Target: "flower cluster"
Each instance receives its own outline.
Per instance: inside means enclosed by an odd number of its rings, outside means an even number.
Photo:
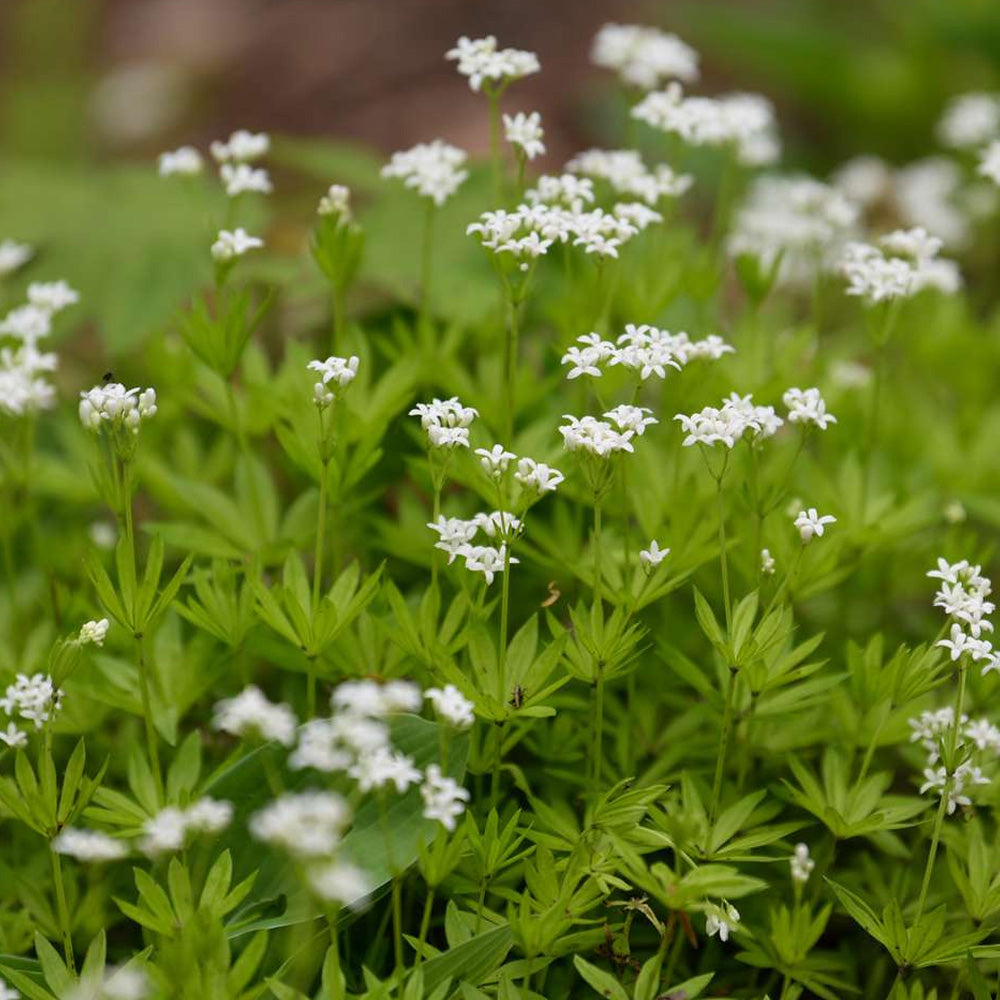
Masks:
[[[247,163],[222,163],[219,173],[227,195],[232,198],[248,192],[269,194],[274,190],[268,173],[264,168],[256,168]]]
[[[143,824],[143,837],[139,844],[140,851],[152,857],[181,850],[193,835],[219,833],[231,824],[234,810],[232,803],[204,797],[184,808],[169,805]]]
[[[809,508],[805,510],[800,510],[794,520],[794,527],[798,530],[803,543],[808,543],[814,537],[823,537],[826,525],[836,523],[837,518],[832,515],[819,515],[816,508]]]
[[[993,633],[993,624],[989,619],[995,609],[995,604],[989,598],[992,592],[991,580],[982,575],[981,567],[964,560],[951,564],[939,557],[937,568],[928,572],[929,577],[941,581],[933,602],[935,607],[940,607],[953,622],[949,638],[938,641],[938,645],[948,650],[953,661],[966,652],[976,662],[985,661],[984,672],[994,669],[999,669],[991,643],[982,637],[984,632]]]
[[[298,721],[294,712],[287,704],[277,704],[270,702],[257,686],[250,685],[233,698],[222,700],[215,705],[212,725],[215,729],[240,737],[254,736],[266,741],[273,741],[288,747],[294,742]]]
[[[898,230],[881,237],[877,245],[853,241],[845,244],[839,267],[848,281],[847,295],[860,296],[870,305],[885,301],[910,297],[927,288],[934,288],[945,293],[954,293],[960,287],[961,279],[955,262],[937,257],[943,244],[941,239],[930,235],[921,226],[906,230]]]
[[[715,98],[700,96],[685,96],[681,85],[672,81],[664,90],[651,92],[631,110],[632,116],[661,131],[677,135],[684,141],[695,146],[726,147],[731,148],[739,162],[748,166],[760,166],[775,162],[779,154],[774,111],[769,101],[757,94],[737,93]]]
[[[12,719],[32,723],[36,730],[40,730],[60,709],[63,696],[62,690],[55,688],[51,677],[41,672],[31,675],[17,674],[14,684],[8,685],[3,696],[0,700],[0,710]],[[13,728],[8,728],[7,737],[2,740],[9,745],[23,745],[27,741],[22,737],[12,737]]]
[[[795,845],[794,851],[789,860],[792,880],[801,885],[805,884],[809,879],[815,865],[807,845],[801,842]]]
[[[539,111],[528,114],[519,112],[512,116],[504,114],[503,119],[506,140],[518,149],[520,154],[530,160],[545,153],[545,147],[542,141],[544,134]]]
[[[494,511],[490,513],[478,513],[470,520],[440,515],[436,522],[428,523],[427,527],[439,535],[434,547],[447,553],[449,566],[458,558],[463,558],[466,570],[483,574],[487,586],[492,584],[496,574],[504,572],[507,566],[516,564],[520,561],[508,553],[508,546],[522,530],[522,521],[511,513],[504,511]],[[499,545],[473,545],[473,541],[481,530],[492,541],[500,541]]]
[[[0,278],[15,272],[31,259],[34,252],[31,246],[11,239],[6,238],[0,241]]]
[[[462,150],[437,138],[431,143],[420,143],[408,150],[394,153],[389,163],[382,168],[381,175],[386,178],[396,178],[402,180],[405,186],[413,189],[420,195],[431,199],[438,207],[455,193],[468,176],[468,171],[462,168],[468,155]]]
[[[813,387],[802,390],[798,388],[791,387],[783,395],[783,401],[788,410],[788,420],[792,423],[799,423],[805,425],[813,425],[824,431],[832,423],[836,423],[836,417],[826,411],[826,404],[818,388]]]
[[[263,239],[248,234],[241,226],[232,231],[220,230],[215,241],[211,247],[211,254],[214,260],[222,264],[229,263],[242,256],[251,250],[263,248]]]
[[[80,394],[79,415],[84,427],[99,434],[104,428],[110,428],[114,431],[121,429],[137,434],[143,421],[155,415],[157,411],[156,394],[153,388],[142,389],[138,387],[127,389],[121,383],[105,383]]]
[[[670,79],[677,79],[686,82],[697,81],[699,73],[699,61],[697,52],[675,35],[647,26],[606,23],[596,34],[591,52],[591,59],[595,65],[616,71],[625,85],[650,90]]]
[[[606,181],[616,193],[635,196],[652,206],[665,197],[674,198],[681,196],[692,186],[693,178],[689,175],[676,173],[668,164],[661,164],[651,171],[646,166],[638,150],[606,150],[594,148],[578,154],[567,163],[565,168],[568,172]]]
[[[766,270],[779,266],[778,278],[789,282],[801,284],[813,279],[817,269],[830,270],[835,268],[845,243],[852,234],[858,219],[858,209],[836,188],[808,177],[796,176],[765,176],[755,180],[735,217],[733,229],[728,239],[728,250],[733,257],[748,255],[757,259]]]
[[[454,47],[447,52],[445,58],[457,62],[458,72],[468,78],[470,88],[474,91],[485,90],[496,92],[512,82],[540,71],[540,63],[536,53],[512,48],[499,49],[496,37],[491,35],[476,39],[463,36],[458,39]]]
[[[265,156],[270,148],[270,136],[265,133],[252,133],[243,128],[232,133],[226,141],[216,140],[209,145],[213,159],[219,164],[219,177],[227,196],[232,197],[249,192],[268,194],[274,189],[266,169],[250,166],[253,162]],[[201,173],[204,167],[203,157],[195,147],[186,145],[159,155],[158,170],[161,177],[182,176],[193,176]]]
[[[595,333],[580,336],[577,341],[583,347],[571,346],[562,357],[561,362],[571,367],[566,377],[571,380],[583,375],[601,377],[606,367],[617,366],[636,373],[643,382],[653,376],[662,379],[666,377],[668,367],[679,371],[688,361],[699,359],[717,360],[734,349],[717,335],[710,335],[702,340],[692,341],[686,332],[671,333],[646,324],[638,325],[628,324],[624,333],[614,342],[606,340]]]
[[[724,902],[719,906],[712,907],[706,917],[706,932],[710,937],[718,934],[721,941],[726,942],[732,930],[738,926],[740,921],[739,911],[730,903]]]
[[[429,403],[418,403],[409,412],[409,416],[418,416],[433,448],[469,447],[469,428],[479,413],[476,409],[462,405],[456,396],[445,400],[435,398]]]
[[[90,644],[102,647],[110,625],[108,618],[103,618],[99,620],[92,620],[85,623],[81,628],[78,641],[83,645]]]
[[[760,406],[753,404],[752,395],[741,397],[734,392],[723,402],[721,407],[706,407],[691,415],[677,414],[674,419],[679,421],[685,434],[683,446],[724,444],[730,450],[749,432],[751,439],[757,440],[773,436],[783,423],[772,406]]]
[[[938,137],[944,145],[958,149],[968,149],[978,147],[1000,137],[1000,94],[980,92],[973,92],[956,96],[948,103],[937,127]]]
[[[981,153],[977,169],[979,174],[1000,185],[1000,140],[993,140]]]
[[[127,842],[99,831],[81,829],[69,827],[62,830],[52,841],[52,849],[58,853],[72,857],[79,861],[97,863],[115,861],[127,856],[130,850]]]
[[[78,293],[63,280],[52,282],[32,282],[28,287],[26,303],[11,310],[0,321],[0,343],[7,337],[14,342],[0,346],[0,413],[16,417],[50,408],[54,405],[55,391],[48,378],[58,365],[56,353],[40,351],[39,342],[51,333],[53,316],[79,301]]]
[[[265,133],[252,133],[245,129],[241,129],[233,132],[227,141],[216,140],[211,143],[210,150],[214,159],[220,164],[229,163],[248,163],[258,160],[267,154],[270,149],[270,136]]]
[[[189,145],[185,145],[174,150],[161,153],[158,159],[158,172],[161,177],[180,176],[196,176],[204,170],[204,159],[197,149]]]
[[[424,693],[425,698],[432,703],[438,717],[457,729],[462,730],[470,728],[474,722],[474,704],[470,701],[452,684],[448,684],[441,688],[428,688]]]
[[[321,410],[332,404],[355,379],[359,364],[359,359],[356,355],[348,358],[331,356],[323,360],[314,359],[308,363],[307,369],[316,373],[321,377],[314,385],[314,403]]]
[[[569,451],[581,451],[605,460],[620,452],[634,453],[634,448],[631,442],[636,432],[632,429],[612,426],[610,413],[604,415],[610,419],[600,420],[590,414],[579,418],[568,414],[562,416],[570,422],[558,429],[563,437],[565,446]]]
[[[326,194],[322,196],[318,205],[317,212],[320,216],[336,217],[338,224],[350,223],[352,217],[350,202],[350,190],[347,186],[335,184],[330,186]]]

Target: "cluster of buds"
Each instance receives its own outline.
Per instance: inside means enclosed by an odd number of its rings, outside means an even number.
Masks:
[[[81,422],[89,430],[99,433],[105,428],[111,428],[113,432],[122,429],[137,435],[142,422],[157,414],[156,393],[153,388],[142,389],[138,387],[127,389],[120,383],[106,383],[81,393],[79,412]]]

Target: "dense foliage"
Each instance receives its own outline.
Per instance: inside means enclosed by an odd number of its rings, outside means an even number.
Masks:
[[[186,146],[144,171],[110,172],[98,211],[95,191],[65,190],[63,204],[131,231],[115,275],[50,245],[0,244],[0,535],[4,561],[0,637],[0,997],[54,998],[612,998],[950,996],[989,998],[1000,964],[997,683],[988,570],[1000,517],[996,460],[1000,358],[993,297],[1000,160],[1000,97],[973,94],[950,106],[936,137],[949,153],[901,169],[859,158],[826,183],[777,171],[780,141],[772,106],[757,95],[694,96],[699,58],[680,40],[652,30],[607,25],[594,44],[594,62],[617,73],[631,106],[620,151],[587,150],[549,176],[532,167],[545,142],[538,115],[513,113],[517,79],[540,70],[535,54],[462,38],[449,54],[490,116],[493,155],[481,165],[439,139],[380,161],[367,152],[240,131],[203,154]],[[156,216],[124,223],[116,194],[128,190]],[[136,294],[147,298],[142,329],[132,327]]]

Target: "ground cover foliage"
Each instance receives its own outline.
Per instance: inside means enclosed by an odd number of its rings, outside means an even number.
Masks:
[[[0,234],[0,433],[3,577],[0,616],[0,997],[53,998],[608,998],[993,996],[1000,962],[997,676],[989,576],[997,527],[998,345],[994,301],[1000,146],[1000,96],[969,94],[949,104],[923,161],[901,168],[859,157],[822,182],[781,166],[780,122],[764,97],[700,91],[697,52],[658,30],[607,25],[591,53],[626,106],[619,149],[590,149],[543,175],[544,123],[517,105],[517,80],[543,70],[533,53],[463,38],[447,55],[491,122],[491,155],[481,163],[435,137],[388,160],[331,142],[239,132],[203,151],[184,146],[145,166],[107,167],[97,188],[10,166],[0,176],[21,194]],[[31,215],[59,209],[75,237],[30,244]],[[69,251],[84,230],[96,245],[93,257]]]

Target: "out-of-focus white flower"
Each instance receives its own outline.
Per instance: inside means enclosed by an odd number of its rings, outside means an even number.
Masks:
[[[792,879],[799,884],[806,884],[815,866],[815,862],[811,859],[808,846],[804,843],[797,843],[789,861]]]
[[[256,839],[280,847],[294,855],[305,858],[315,858],[332,855],[339,845],[343,834],[352,820],[352,812],[347,802],[334,792],[309,790],[298,793],[286,793],[252,816],[249,825],[251,833]]]
[[[298,721],[294,712],[287,704],[272,703],[256,686],[250,685],[233,698],[222,700],[215,704],[212,727],[238,737],[258,736],[267,741],[274,741],[289,747],[294,742]]]
[[[367,896],[373,891],[374,887],[367,873],[353,864],[338,860],[325,865],[315,866],[309,869],[308,878],[310,887],[317,896],[326,901],[353,907],[357,907],[363,904]]]
[[[676,173],[666,164],[658,165],[652,172],[645,166],[639,152],[631,149],[617,150],[590,149],[577,155],[566,164],[566,171],[604,180],[618,193],[639,197],[649,205],[654,205],[664,197],[676,198],[685,193],[694,181],[690,175]]]
[[[468,170],[462,169],[468,155],[462,150],[441,140],[437,139],[429,143],[421,143],[408,150],[394,153],[389,162],[380,172],[383,177],[401,179],[406,187],[414,189],[421,196],[430,198],[437,206],[442,205],[460,186],[468,176]]]
[[[220,168],[220,176],[228,196],[233,197],[250,192],[269,194],[274,190],[268,172],[262,168],[255,168],[246,163],[224,163]]]
[[[666,89],[650,93],[630,111],[632,116],[661,131],[676,135],[692,146],[730,147],[741,164],[749,166],[761,166],[776,162],[780,151],[773,107],[761,94],[735,93],[716,98],[698,96],[686,97],[679,83],[671,82]]]
[[[330,186],[327,192],[320,200],[317,211],[320,216],[337,216],[341,222],[349,222],[352,217],[350,205],[350,190],[347,186],[335,184]]]
[[[40,309],[46,310],[51,314],[56,314],[69,306],[79,302],[79,293],[68,285],[64,279],[52,282],[33,282],[29,284],[27,291],[27,297],[30,304]]]
[[[0,730],[0,742],[13,749],[19,749],[25,747],[28,742],[28,737],[26,733],[19,729],[15,722],[9,722],[5,730]]]
[[[507,114],[503,114],[503,120],[506,140],[519,149],[528,160],[532,160],[537,156],[545,154],[545,147],[543,142],[544,130],[542,126],[540,113],[536,111],[529,114],[519,112],[512,116]]]
[[[61,690],[54,687],[51,677],[46,674],[39,672],[32,675],[18,674],[13,684],[7,686],[4,696],[0,700],[0,710],[12,718],[19,718],[34,724],[35,729],[40,729],[60,710],[63,694]]]
[[[441,688],[433,688],[425,690],[425,697],[433,704],[436,714],[457,729],[468,729],[473,725],[475,717],[474,712],[474,704],[470,701],[452,684],[448,684]]]
[[[1000,94],[974,92],[956,96],[949,101],[937,127],[938,137],[943,144],[952,148],[965,149],[981,146],[1000,136]]]
[[[233,807],[231,803],[204,797],[185,808],[170,806],[161,810],[144,824],[143,830],[144,836],[139,846],[144,853],[151,857],[179,850],[185,846],[191,834],[212,834],[220,832],[230,824],[233,814]]]
[[[718,934],[721,941],[726,942],[732,930],[739,925],[740,919],[739,911],[729,903],[725,903],[715,908],[706,916],[706,932],[710,937]]]
[[[82,862],[105,862],[117,860],[127,856],[129,852],[128,844],[120,839],[114,838],[98,831],[66,827],[52,841],[52,849],[58,853],[70,856]]]
[[[81,628],[78,641],[82,644],[93,644],[99,647],[103,646],[110,624],[107,618],[89,621],[84,624]]]
[[[977,168],[977,172],[1000,186],[1000,140],[994,140],[981,151]]]
[[[591,60],[595,65],[616,71],[625,84],[645,90],[651,90],[670,78],[694,83],[699,75],[697,52],[678,37],[651,27],[606,23],[596,34],[591,52]]]
[[[349,767],[347,773],[357,781],[359,790],[363,793],[393,785],[398,793],[402,793],[420,780],[421,773],[415,766],[411,757],[387,747],[381,747],[369,753],[361,754],[353,765]]]
[[[422,691],[416,683],[404,680],[391,680],[381,684],[372,679],[342,681],[331,696],[331,704],[337,710],[352,714],[377,718],[400,712],[414,712],[419,711],[423,701]]]
[[[831,515],[820,516],[815,508],[810,508],[799,512],[794,521],[794,525],[799,532],[803,542],[807,543],[815,536],[822,537],[825,531],[825,526],[836,522],[836,518]]]
[[[456,61],[458,72],[468,78],[470,87],[473,91],[480,91],[485,83],[487,92],[497,92],[510,83],[526,76],[540,71],[540,63],[536,54],[529,51],[511,48],[499,49],[496,37],[491,35],[472,40],[466,36],[460,37],[453,48],[446,53],[445,59]]]
[[[30,245],[7,238],[0,242],[0,278],[14,272],[19,269],[32,258],[34,251]]]
[[[458,817],[464,812],[466,803],[470,800],[470,793],[453,779],[444,775],[437,764],[432,764],[427,768],[421,790],[424,803],[423,815],[427,819],[439,821],[448,831],[453,831]]]
[[[204,167],[204,161],[198,150],[188,144],[175,150],[161,153],[158,162],[158,168],[160,177],[179,176],[193,176],[201,173]]]
[[[261,249],[264,244],[262,239],[248,234],[241,226],[232,231],[220,230],[211,248],[212,257],[220,263],[229,262],[253,249]]]
[[[228,162],[247,163],[257,160],[266,155],[270,148],[270,136],[265,133],[251,133],[243,128],[232,133],[226,142],[218,141],[213,141],[210,148],[213,156],[217,162],[222,163]]]
[[[831,183],[852,203],[866,209],[886,200],[891,194],[893,181],[891,168],[885,161],[875,155],[861,155],[848,160],[832,174]]]

